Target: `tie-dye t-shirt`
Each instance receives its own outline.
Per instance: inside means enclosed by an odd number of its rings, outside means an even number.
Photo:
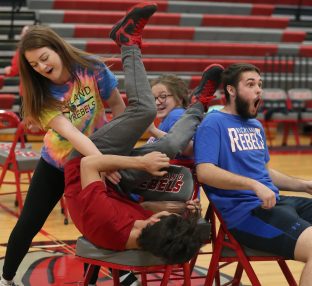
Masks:
[[[57,110],[44,110],[41,115],[40,119],[43,127],[48,130],[44,138],[44,145],[41,152],[43,159],[53,166],[62,169],[66,161],[66,159],[73,147],[71,143],[52,129],[48,129],[48,125],[51,120],[58,115],[62,114],[71,121],[74,126],[87,136],[92,134],[107,122],[103,105],[102,100],[106,100],[110,97],[112,90],[116,87],[118,83],[116,78],[111,71],[107,68],[105,64],[99,63],[99,69],[90,69],[77,67],[76,72],[81,82],[80,87],[78,81],[70,81],[63,85],[57,85],[51,84],[50,90],[53,97],[59,100],[66,102],[65,107],[63,111]]]

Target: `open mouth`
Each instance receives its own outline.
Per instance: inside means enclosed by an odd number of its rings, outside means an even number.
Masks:
[[[52,66],[51,68],[47,69],[46,72],[47,74],[51,74],[53,70]]]
[[[261,98],[258,98],[254,103],[254,107],[257,111],[258,110],[260,106],[262,101]]]
[[[166,107],[159,107],[158,106],[157,111],[162,111],[166,109]]]

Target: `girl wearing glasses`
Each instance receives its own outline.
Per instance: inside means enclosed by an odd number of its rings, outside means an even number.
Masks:
[[[150,141],[160,138],[167,134],[172,127],[179,119],[184,113],[186,109],[190,102],[190,92],[185,83],[182,79],[172,74],[167,74],[152,80],[151,84],[153,96],[154,96],[157,108],[157,119],[161,120],[157,129],[155,125],[152,125],[149,130],[149,131],[155,138],[151,138]],[[190,142],[189,146],[184,150],[183,155],[188,156],[192,156],[192,142]]]
[[[154,96],[157,108],[157,118],[161,121],[157,129],[153,123],[150,127],[149,131],[153,137],[149,140],[150,142],[160,138],[166,135],[172,127],[181,117],[190,103],[191,94],[184,81],[180,78],[171,74],[167,74],[155,79],[151,82],[152,92]],[[224,69],[220,64],[212,64],[205,69],[199,84],[192,93],[196,98],[205,98],[205,100],[207,107],[212,99],[214,99],[214,92],[218,89],[221,79],[221,75]],[[193,141],[191,141],[179,158],[179,164],[183,163],[183,162],[192,166],[193,150]]]

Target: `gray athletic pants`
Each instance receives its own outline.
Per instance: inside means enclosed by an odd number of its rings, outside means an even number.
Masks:
[[[170,159],[174,158],[177,154],[185,149],[192,138],[198,125],[202,119],[204,110],[203,106],[200,102],[195,104],[187,110],[182,118],[177,122],[166,136],[155,142],[133,149],[135,145],[142,135],[154,120],[157,112],[156,106],[141,58],[141,53],[139,48],[135,46],[122,46],[122,60],[125,77],[125,87],[128,100],[128,105],[124,113],[114,119],[91,135],[90,138],[103,154],[110,154],[130,156],[139,156],[154,151],[159,151],[166,154]],[[119,186],[128,193],[132,189],[148,179],[150,175],[144,171],[132,170],[121,171],[122,179]],[[77,151],[73,151],[70,158],[80,155]]]

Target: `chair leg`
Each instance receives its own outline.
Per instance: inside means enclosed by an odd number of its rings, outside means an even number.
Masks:
[[[241,279],[243,272],[243,267],[241,263],[239,262],[238,261],[237,265],[233,280],[232,285],[233,286],[239,286],[240,284]]]
[[[283,146],[287,146],[288,137],[289,133],[289,123],[285,123],[284,128],[283,138],[282,143]]]
[[[266,130],[267,134],[267,138],[269,142],[269,147],[272,147],[273,145],[272,138],[271,134],[270,125],[269,123],[265,121],[264,123],[264,127]]]
[[[93,274],[95,266],[96,265],[89,264],[89,265],[84,277],[84,281],[83,286],[88,286],[91,278]]]
[[[257,276],[254,271],[250,263],[247,258],[238,251],[237,253],[236,251],[237,257],[238,255],[239,260],[243,267],[250,281],[253,286],[261,286],[261,284],[257,277]]]
[[[277,261],[287,281],[290,286],[296,286],[298,285],[293,276],[290,270],[285,261],[286,260],[279,260]]]
[[[219,274],[219,260],[221,255],[222,247],[223,234],[221,229],[220,228],[216,241],[214,245],[215,245],[209,266],[204,286],[212,286],[213,284],[213,282],[216,276],[216,274]]]
[[[68,222],[69,214],[65,198],[64,197],[63,195],[60,201],[61,207],[61,211],[63,215],[64,213],[64,224],[67,225],[68,225]]]
[[[296,145],[299,146],[300,144],[299,134],[298,129],[298,123],[293,123],[292,126],[293,133],[295,138]]]
[[[3,182],[7,171],[8,165],[9,164],[5,164],[2,168],[2,171],[0,177],[0,188]],[[312,136],[311,138],[311,144],[312,142]]]
[[[166,286],[168,283],[173,267],[172,265],[168,265],[166,268],[164,273],[163,276],[160,286]]]
[[[16,190],[16,200],[19,210],[20,214],[23,208],[23,201],[21,192],[20,177],[21,176],[20,173],[16,172],[14,172],[15,174]]]
[[[215,284],[215,286],[221,286],[220,272],[219,268],[219,266],[215,272],[215,276],[214,278]]]
[[[191,286],[191,272],[190,265],[188,262],[183,264],[184,280],[184,284],[182,285],[187,286]]]
[[[112,269],[113,285],[116,286],[120,286],[119,275],[119,270],[115,269]]]
[[[192,273],[194,269],[197,259],[198,255],[198,254],[197,252],[196,256],[193,257],[190,262],[190,273]]]
[[[141,275],[141,282],[142,286],[147,286],[147,274],[144,272],[142,272]]]

